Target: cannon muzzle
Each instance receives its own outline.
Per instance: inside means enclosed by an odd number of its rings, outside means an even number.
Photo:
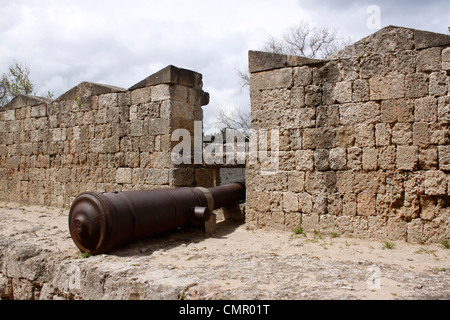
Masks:
[[[130,243],[187,226],[195,226],[203,224],[210,219],[212,212],[217,209],[231,205],[237,201],[245,199],[245,182],[240,182],[212,188],[192,188],[164,189],[141,191],[115,192],[109,193],[89,192],[83,193],[74,200],[69,213],[69,227],[72,238],[79,249],[83,252],[95,255],[107,252],[113,248],[125,244]]]

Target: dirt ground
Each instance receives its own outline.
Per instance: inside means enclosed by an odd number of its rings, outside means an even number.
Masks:
[[[247,225],[224,221],[219,222],[215,233],[209,236],[192,229],[180,230],[151,239],[122,247],[107,254],[83,259],[70,237],[67,224],[67,210],[0,202],[0,240],[4,242],[30,243],[83,266],[91,264],[109,274],[109,279],[113,279],[114,272],[134,283],[149,284],[161,283],[165,286],[172,286],[177,295],[155,295],[159,298],[200,299],[288,300],[345,299],[450,299],[450,250],[441,244],[411,244],[400,241],[391,241],[345,238],[338,235],[320,234],[312,232],[301,234],[271,230],[250,230]],[[112,287],[104,283],[100,298],[117,298]],[[117,299],[126,299],[132,297],[124,294]],[[145,299],[150,297],[139,292],[139,297]]]

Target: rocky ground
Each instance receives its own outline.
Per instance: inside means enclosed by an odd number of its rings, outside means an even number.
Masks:
[[[208,299],[279,300],[338,299],[450,299],[450,250],[441,244],[410,244],[400,241],[389,241],[344,238],[339,236],[313,233],[300,234],[270,230],[250,230],[246,225],[225,221],[219,222],[216,232],[209,236],[195,230],[181,230],[152,239],[125,246],[105,255],[83,257],[71,240],[67,224],[67,210],[14,204],[0,202],[0,297],[11,299],[183,299],[189,300]]]

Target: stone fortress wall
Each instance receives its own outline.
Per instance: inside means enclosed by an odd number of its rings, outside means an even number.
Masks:
[[[209,187],[220,184],[220,170],[224,170],[224,178],[233,173],[233,168],[223,168],[215,166],[174,165],[171,159],[171,150],[178,141],[171,141],[172,132],[177,129],[185,129],[194,134],[194,121],[203,121],[203,106],[209,104],[209,95],[202,90],[202,75],[192,71],[169,66],[126,90],[101,84],[85,82],[70,90],[55,100],[21,94],[0,110],[0,200],[52,206],[69,206],[77,195],[86,191],[107,192],[187,186],[198,186]]]
[[[267,226],[289,230],[300,227],[305,230],[351,236],[414,241],[439,241],[450,238],[450,135],[450,36],[399,27],[389,26],[343,50],[327,60],[321,60],[259,52],[249,52],[252,123],[253,130],[264,129],[280,130],[279,173],[272,175],[261,175],[262,164],[250,165],[247,169],[247,222],[258,227]]]
[[[437,241],[450,238],[449,220],[450,122],[450,36],[404,28],[389,26],[343,50],[327,60],[321,60],[249,51],[250,88],[253,130],[278,130],[280,139],[279,170],[275,175],[261,175],[262,164],[247,163],[245,171],[247,186],[247,224],[259,227],[266,226],[290,230],[298,227],[343,235],[398,239],[413,241]],[[174,130],[183,128],[194,134],[194,121],[203,121],[203,107],[209,103],[209,95],[202,90],[202,75],[192,71],[169,66],[128,89],[84,82],[54,100],[22,94],[0,110],[0,200],[52,206],[69,206],[77,195],[85,191],[119,191],[187,186],[210,187],[225,182],[234,182],[245,173],[241,166],[174,165],[171,159],[171,149],[180,142],[170,140]]]

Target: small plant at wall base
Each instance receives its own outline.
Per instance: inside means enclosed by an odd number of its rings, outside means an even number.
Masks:
[[[442,241],[441,243],[446,249],[450,249],[450,242],[447,240]]]
[[[387,241],[386,240],[383,244],[383,249],[393,249],[395,245],[394,243]]]

